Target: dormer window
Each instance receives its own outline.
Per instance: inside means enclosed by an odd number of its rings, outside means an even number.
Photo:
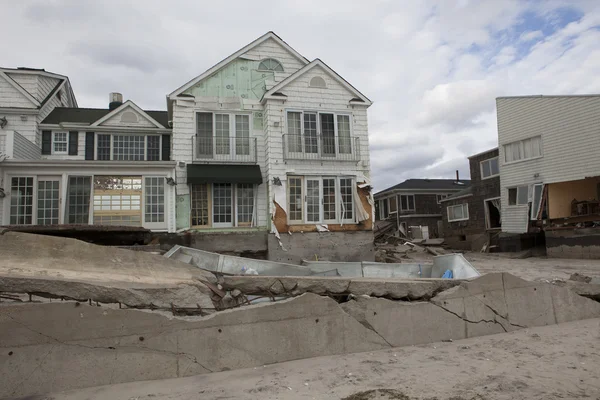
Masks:
[[[268,58],[261,61],[258,67],[259,72],[260,71],[268,71],[283,72],[284,70],[282,64],[278,61],[272,58]]]
[[[318,76],[316,76],[312,78],[309,83],[309,87],[318,88],[326,88],[327,86],[325,81],[322,77]]]

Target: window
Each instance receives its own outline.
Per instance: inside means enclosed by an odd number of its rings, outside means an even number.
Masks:
[[[354,200],[354,193],[355,189],[354,178],[348,177],[314,177],[288,177],[288,218],[290,222],[303,223],[353,223],[355,219]]]
[[[509,205],[524,205],[528,204],[529,188],[528,184],[523,186],[519,186],[514,188],[508,188],[508,195]]]
[[[438,194],[436,195],[437,201],[437,203],[440,205],[442,200],[449,197],[451,195],[449,194]]]
[[[263,60],[259,63],[258,70],[261,71],[271,71],[282,72],[284,71],[283,67],[280,62],[276,60],[271,58],[268,58]]]
[[[191,226],[207,226],[210,224],[209,215],[209,199],[208,184],[194,184],[190,186],[191,194]]]
[[[507,163],[530,159],[540,157],[542,156],[542,149],[541,136],[538,136],[514,142],[504,145],[505,159]]]
[[[468,208],[468,204],[460,204],[456,205],[447,207],[448,217],[448,222],[461,221],[468,220],[469,218]]]
[[[97,160],[104,160],[131,161],[161,161],[161,141],[162,139],[160,135],[133,135],[111,134],[97,134]]]
[[[485,179],[497,176],[499,175],[499,169],[498,156],[487,160],[485,160],[480,163],[481,171],[481,179]]]
[[[196,113],[196,120],[195,155],[204,158],[211,158],[215,156],[251,155],[255,149],[253,146],[255,143],[250,136],[250,114],[239,114],[211,113],[203,112],[201,113]]]
[[[154,135],[152,136],[148,136],[147,138],[146,161],[160,161],[161,157],[161,150],[160,146],[161,136]]]
[[[255,190],[253,184],[237,184],[236,188],[237,222],[237,226],[252,226],[254,219],[254,194]]]
[[[59,201],[60,193],[59,189],[60,181],[57,179],[39,178],[37,188],[37,225],[54,225],[59,224]]]
[[[165,177],[145,177],[145,223],[162,223],[165,219],[165,195],[164,191]]]
[[[326,88],[327,86],[325,81],[322,77],[318,76],[312,77],[309,83],[309,86],[315,88]]]
[[[68,133],[66,132],[53,132],[53,154],[67,154],[68,150]]]
[[[401,202],[401,210],[404,211],[414,211],[415,209],[415,200],[414,195],[402,195],[400,196]]]
[[[386,200],[389,201],[389,212],[391,213],[396,212],[398,211],[397,202],[397,196],[394,196]]]
[[[109,225],[138,226],[142,225],[142,204],[143,193],[141,176],[94,176],[93,211],[93,223],[96,225]]]
[[[10,218],[10,224],[13,225],[33,224],[33,185],[34,177],[13,177],[11,180],[11,191],[10,195],[11,199]]]
[[[531,213],[531,220],[537,220],[539,212],[541,207],[544,184],[536,184],[534,185],[533,186],[533,193]]]
[[[353,149],[351,131],[351,117],[347,114],[325,113],[293,111],[287,111],[287,119],[286,152],[291,153],[320,154],[325,157],[334,157],[339,154],[353,154]]]
[[[289,212],[288,217],[290,221],[303,221],[303,210],[302,187],[302,178],[296,177],[291,177],[288,179],[289,195]]]
[[[72,224],[88,224],[89,220],[90,197],[91,193],[91,177],[87,176],[69,176],[67,192],[67,223]]]
[[[232,203],[232,184],[228,183],[213,183],[213,226],[218,227],[222,227],[233,226]]]
[[[236,147],[236,154],[241,155],[250,155],[250,128],[249,115],[235,115],[235,125]]]
[[[352,150],[351,145],[350,117],[349,115],[348,115],[337,115],[337,121],[339,140],[338,138],[339,152],[341,154],[351,154]]]

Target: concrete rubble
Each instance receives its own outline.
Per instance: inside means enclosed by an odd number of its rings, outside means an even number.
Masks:
[[[460,279],[461,270],[468,271],[468,266],[455,257],[441,256],[441,264],[428,265],[430,276],[446,269],[448,260],[454,263],[455,279],[431,279],[394,278],[389,276],[366,278],[362,275],[369,265],[348,266],[348,270],[361,271],[361,276],[316,276],[331,265],[290,266],[311,274],[294,276],[230,275],[223,271],[250,270],[249,265],[214,254],[194,260],[195,252],[187,262],[201,262],[207,270],[177,260],[139,252],[104,248],[64,238],[42,237],[21,233],[0,234],[0,301],[0,367],[0,398],[26,396],[115,383],[188,376],[326,355],[342,354],[468,338],[583,319],[600,317],[600,303],[577,294],[568,287],[542,282],[529,282],[506,273],[495,273],[468,279]],[[60,300],[30,302],[25,299],[9,300],[15,293]],[[285,265],[269,265],[253,259],[260,272],[291,268]],[[104,303],[121,303],[130,309],[121,309]],[[252,304],[256,295],[270,302]],[[593,285],[583,282],[571,281],[578,285]]]

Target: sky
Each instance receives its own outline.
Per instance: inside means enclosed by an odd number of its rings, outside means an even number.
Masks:
[[[453,178],[457,169],[462,179],[469,177],[468,156],[497,146],[495,98],[499,96],[575,94],[600,93],[600,3],[596,0],[548,1],[472,0],[311,0],[237,1],[85,0],[22,0],[4,4],[0,34],[3,39],[0,66],[39,68],[69,76],[80,107],[107,107],[109,92],[119,92],[145,109],[166,110],[166,95],[266,32],[273,31],[309,60],[320,58],[374,102],[369,111],[369,132],[372,182],[376,192],[410,178]]]

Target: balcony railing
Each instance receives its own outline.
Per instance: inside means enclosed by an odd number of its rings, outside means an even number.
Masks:
[[[222,163],[256,163],[257,159],[257,155],[256,138],[250,137],[221,137],[217,136],[209,137],[205,137],[196,135],[192,137],[193,159],[195,161]]]
[[[360,161],[360,144],[358,137],[340,136],[313,136],[303,135],[283,134],[284,148],[284,159],[295,160],[341,161]]]

